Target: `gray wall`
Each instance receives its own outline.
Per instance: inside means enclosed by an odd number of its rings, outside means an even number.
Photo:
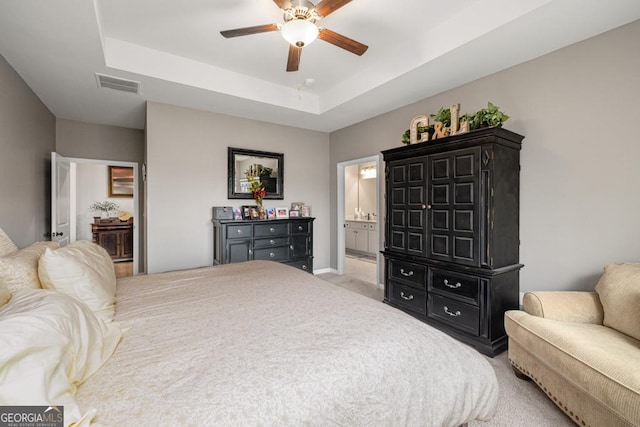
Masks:
[[[640,261],[640,168],[637,163],[640,158],[637,123],[640,106],[640,52],[637,42],[640,38],[640,20],[623,27],[476,81],[341,130],[331,133],[331,266],[336,267],[336,163],[372,155],[382,150],[400,146],[401,137],[413,116],[438,112],[438,108],[460,102],[462,112],[473,112],[492,101],[512,117],[504,127],[525,136],[521,158],[521,260],[526,265],[521,272],[521,291],[562,289],[567,290],[592,289],[607,262]]]
[[[0,225],[20,249],[36,241],[49,239],[43,236],[50,231],[50,154],[55,148],[55,117],[0,54]]]
[[[284,153],[284,200],[264,200],[265,207],[289,207],[291,203],[299,201],[312,206],[312,215],[316,217],[314,224],[314,270],[329,268],[329,183],[329,134],[212,113],[169,105],[149,102],[147,106],[147,198],[148,260],[147,273],[211,265],[213,260],[212,206],[239,206],[254,203],[252,199],[227,200],[227,146]]]
[[[132,129],[106,125],[95,124],[63,119],[56,119],[56,152],[63,156],[84,159],[108,160],[134,162],[138,163],[138,174],[139,178],[138,187],[139,192],[138,203],[138,213],[140,218],[134,218],[139,234],[139,271],[144,271],[145,248],[144,222],[145,218],[144,207],[144,186],[142,176],[142,165],[144,161],[145,139],[144,130]]]

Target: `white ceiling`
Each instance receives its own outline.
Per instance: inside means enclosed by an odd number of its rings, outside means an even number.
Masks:
[[[320,25],[368,45],[370,49],[360,57],[320,40],[303,48],[299,72],[286,73],[287,44],[276,31],[225,40],[219,31],[282,21],[282,13],[271,0],[1,0],[0,5],[0,52],[56,117],[133,128],[144,128],[145,101],[154,101],[315,130],[333,131],[479,78],[635,20],[640,19],[640,0],[405,0],[399,1],[355,0],[320,21]],[[97,87],[95,72],[142,82],[139,95]],[[313,78],[312,87],[303,83]]]

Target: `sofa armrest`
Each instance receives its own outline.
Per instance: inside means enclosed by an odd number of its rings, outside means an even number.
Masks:
[[[526,292],[523,299],[524,310],[528,313],[535,316],[562,321],[598,324],[602,324],[604,315],[602,305],[596,292],[556,291],[549,291],[545,292]]]

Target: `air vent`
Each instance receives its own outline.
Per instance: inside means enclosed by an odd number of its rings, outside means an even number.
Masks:
[[[110,76],[98,73],[95,73],[99,89],[100,88],[107,88],[115,90],[137,94],[139,93],[140,85],[141,83],[136,81],[128,80],[112,76]]]

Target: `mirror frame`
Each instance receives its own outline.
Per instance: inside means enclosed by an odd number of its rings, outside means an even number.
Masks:
[[[269,199],[284,200],[284,182],[283,178],[284,154],[278,153],[238,148],[228,147],[228,199],[253,199],[253,195],[249,192],[245,193],[235,191],[236,161],[236,155],[260,157],[277,160],[278,163],[277,174],[276,192],[268,192],[264,199]]]

